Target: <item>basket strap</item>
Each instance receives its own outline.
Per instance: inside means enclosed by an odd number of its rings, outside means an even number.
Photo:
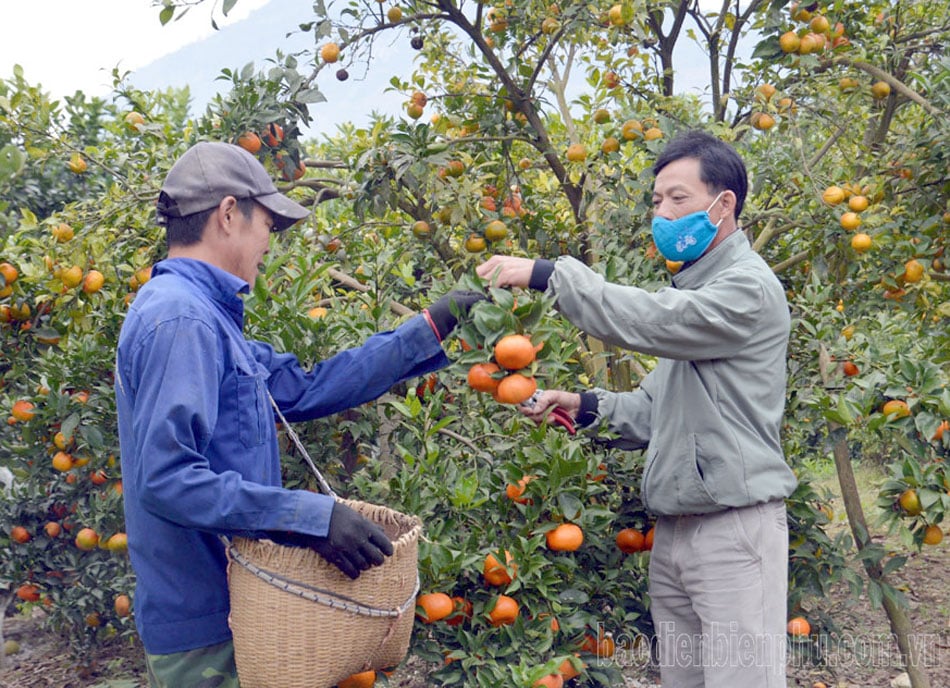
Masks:
[[[396,609],[382,609],[364,605],[353,599],[282,576],[274,572],[263,569],[255,564],[239,552],[231,543],[228,547],[228,553],[231,559],[262,580],[286,592],[331,608],[339,609],[364,616],[398,618],[413,607],[420,588],[418,574],[413,591],[404,603]]]
[[[268,397],[281,423],[282,423],[291,439],[316,477],[319,484],[324,493],[332,497],[337,498],[336,494],[317,468],[293,427],[287,421],[270,392],[268,392]]]

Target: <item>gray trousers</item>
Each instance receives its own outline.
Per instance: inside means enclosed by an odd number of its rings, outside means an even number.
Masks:
[[[660,517],[657,521],[649,569],[649,589],[652,617],[657,635],[662,685],[678,688],[723,688],[728,687],[786,688],[786,632],[788,569],[788,533],[784,499],[767,503],[702,515]]]

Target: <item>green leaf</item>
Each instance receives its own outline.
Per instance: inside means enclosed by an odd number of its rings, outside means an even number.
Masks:
[[[557,499],[560,511],[566,519],[573,520],[577,518],[583,509],[583,504],[577,496],[571,493],[565,492],[561,492],[557,494]]]
[[[167,24],[174,16],[175,10],[174,6],[165,6],[161,11],[159,15],[160,22],[163,26]]]

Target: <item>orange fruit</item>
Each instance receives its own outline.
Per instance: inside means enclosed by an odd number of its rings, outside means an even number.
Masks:
[[[652,527],[646,532],[645,537],[644,548],[648,551],[652,550],[653,545],[654,541],[655,531],[655,527]]]
[[[529,338],[523,335],[515,334],[502,337],[494,346],[494,358],[499,365],[509,370],[519,370],[531,364],[536,358],[536,351]]]
[[[833,185],[826,188],[822,194],[822,198],[823,202],[829,205],[837,205],[844,201],[846,197],[846,193],[840,186]]]
[[[465,240],[464,247],[469,253],[477,253],[485,250],[487,246],[485,238],[476,234],[472,234]]]
[[[566,152],[566,157],[569,162],[582,162],[586,160],[588,153],[586,146],[580,143],[576,143],[569,146]]]
[[[113,534],[106,542],[105,548],[111,551],[123,553],[128,551],[128,541],[127,534],[123,532]]]
[[[902,275],[903,281],[906,283],[914,283],[918,282],[922,279],[924,271],[923,265],[915,259],[911,259],[906,262],[904,271]]]
[[[10,536],[13,541],[20,544],[24,544],[30,540],[31,536],[28,530],[24,526],[17,525],[12,528],[10,532]]]
[[[83,273],[82,268],[77,265],[73,265],[63,270],[60,274],[60,279],[63,285],[68,288],[72,288],[81,284],[83,280]]]
[[[800,636],[802,637],[810,635],[811,629],[810,624],[804,617],[798,616],[800,617],[795,617],[788,621],[787,626],[787,632],[793,636]]]
[[[19,273],[17,269],[8,262],[4,262],[0,264],[0,274],[4,279],[6,285],[10,285],[17,280]]]
[[[646,141],[650,141],[659,139],[663,137],[663,131],[657,127],[652,127],[645,130],[643,135]]]
[[[237,145],[243,148],[253,154],[259,152],[262,146],[262,142],[258,134],[252,131],[246,131],[237,138]]]
[[[497,388],[492,394],[493,398],[499,403],[514,404],[518,404],[522,403],[531,397],[537,389],[537,383],[535,378],[517,373],[513,373],[501,380]]]
[[[513,623],[517,619],[520,608],[518,602],[511,597],[506,595],[500,595],[493,606],[488,615],[492,626],[496,627]]]
[[[601,632],[598,638],[590,634],[586,634],[583,642],[580,650],[588,652],[602,658],[614,656],[615,648],[615,642],[610,634]]]
[[[414,102],[411,102],[406,105],[406,110],[407,114],[410,118],[415,120],[421,118],[424,113],[424,109],[422,105]]]
[[[559,671],[563,677],[564,681],[568,681],[580,675],[581,671],[575,668],[570,659],[565,659],[559,666]]]
[[[755,91],[758,97],[759,95],[763,100],[768,101],[773,97],[776,92],[776,89],[774,85],[767,83],[763,83],[756,87]]]
[[[502,240],[507,236],[508,232],[506,224],[500,220],[493,220],[487,224],[484,230],[484,235],[487,240],[492,242]]]
[[[918,516],[922,511],[922,506],[916,491],[912,488],[908,488],[900,495],[898,500],[901,507],[906,514],[912,516]]]
[[[30,420],[35,416],[35,412],[32,410],[35,408],[33,403],[29,401],[20,399],[14,402],[11,412],[12,417],[19,421],[25,422]]]
[[[608,136],[603,140],[601,147],[601,151],[606,154],[614,153],[620,150],[620,143],[617,138],[612,136]]]
[[[54,521],[50,521],[45,524],[44,529],[48,537],[53,538],[57,537],[62,532],[62,528],[59,523]]]
[[[869,205],[869,200],[867,196],[861,195],[853,195],[848,200],[848,205],[851,211],[861,212],[867,209]]]
[[[73,456],[64,451],[59,451],[52,457],[52,467],[56,470],[62,472],[66,472],[73,468],[74,464]]]
[[[565,680],[563,675],[560,672],[549,674],[537,680],[532,684],[534,687],[549,688],[562,688]]]
[[[280,124],[272,122],[267,127],[261,135],[262,140],[270,147],[275,148],[280,145],[284,137],[284,132]]]
[[[535,476],[526,475],[521,478],[517,484],[508,484],[506,487],[506,495],[508,499],[520,504],[527,504],[532,502],[532,500],[523,497],[527,484],[531,481],[535,479]]]
[[[63,432],[57,432],[54,436],[53,442],[56,447],[61,450],[66,450],[73,442],[73,436],[67,437]]]
[[[16,596],[20,599],[29,602],[35,602],[40,600],[39,590],[38,587],[32,584],[23,584],[16,590]]]
[[[786,31],[779,39],[779,43],[781,50],[785,53],[794,53],[798,52],[800,45],[800,38],[795,31]]]
[[[775,119],[770,114],[762,112],[756,112],[751,114],[750,121],[754,128],[765,131],[771,129],[775,124]]]
[[[941,442],[946,431],[950,430],[950,420],[944,419],[939,425],[937,429],[931,438],[932,441],[937,442]]]
[[[546,533],[546,540],[548,548],[554,551],[576,551],[582,545],[584,538],[583,532],[581,528],[575,524],[569,523],[563,523]]]
[[[83,292],[91,294],[100,290],[104,284],[105,280],[104,275],[100,272],[94,269],[87,272],[83,279],[82,286]]]
[[[818,14],[814,14],[809,23],[811,30],[817,33],[824,33],[830,31],[830,22],[825,16]]]
[[[419,220],[412,225],[412,232],[416,237],[421,238],[427,236],[431,233],[431,227],[429,223],[423,220]]]
[[[131,600],[128,595],[120,594],[114,599],[114,608],[117,616],[121,618],[127,617],[131,611]]]
[[[422,594],[417,598],[416,605],[417,607],[416,616],[425,623],[431,623],[443,619],[453,612],[454,608],[454,604],[452,600],[446,593],[440,592]]]
[[[337,688],[370,688],[376,683],[376,673],[374,669],[362,672],[356,673],[342,680],[337,684]]]
[[[867,251],[872,247],[873,241],[871,237],[867,234],[862,232],[855,233],[850,242],[852,249],[858,253],[863,253]]]
[[[621,137],[625,140],[633,140],[641,137],[643,133],[643,126],[640,121],[631,119],[624,122],[621,127]]]
[[[320,56],[323,61],[327,63],[334,63],[338,61],[341,52],[339,45],[333,42],[331,42],[322,46],[320,50]]]
[[[602,124],[608,122],[610,119],[610,112],[606,109],[602,108],[598,108],[593,112],[592,117],[593,121],[598,124]]]
[[[73,152],[69,160],[66,164],[69,170],[76,174],[82,174],[89,168],[87,163],[79,152]]]
[[[891,91],[891,87],[887,82],[881,81],[876,81],[871,87],[872,96],[876,99],[880,100],[888,97]]]
[[[52,228],[51,232],[59,243],[65,243],[71,240],[74,236],[74,231],[72,227],[65,223],[60,223]]]
[[[95,530],[87,527],[80,530],[77,534],[75,539],[75,543],[78,548],[85,551],[90,551],[96,548],[99,542],[99,536]]]
[[[645,548],[645,536],[638,530],[634,528],[625,528],[618,532],[615,538],[616,545],[623,553],[633,553],[641,551]]]
[[[504,586],[510,584],[517,575],[518,566],[509,551],[505,550],[506,566],[502,565],[493,553],[489,553],[484,560],[483,571],[483,575],[485,582],[489,585],[497,587]]]
[[[845,361],[842,366],[842,369],[845,376],[855,376],[859,374],[859,368],[851,361]]]
[[[469,370],[467,377],[467,381],[470,387],[475,390],[481,392],[494,393],[498,388],[501,380],[491,376],[501,370],[496,363],[475,363]]]
[[[902,418],[911,415],[908,405],[905,401],[898,399],[892,399],[885,403],[882,408],[882,412],[886,415],[895,418]]]
[[[473,606],[471,602],[459,596],[452,596],[453,607],[453,611],[445,620],[446,624],[450,626],[456,626],[460,625],[467,619],[471,618],[473,610]]]
[[[943,540],[943,531],[939,526],[932,524],[926,527],[923,539],[923,543],[929,545],[937,545]]]
[[[856,213],[852,211],[847,211],[839,218],[839,222],[842,228],[849,231],[857,229],[862,223],[860,216]]]
[[[674,275],[678,273],[682,267],[684,263],[683,261],[674,261],[667,259],[665,262],[665,266],[670,273]]]
[[[137,131],[139,127],[145,123],[145,118],[141,113],[134,111],[130,111],[125,115],[124,120],[127,126],[131,129]]]

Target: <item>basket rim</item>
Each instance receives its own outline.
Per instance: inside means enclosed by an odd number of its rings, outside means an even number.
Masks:
[[[396,618],[400,617],[413,607],[421,585],[419,576],[417,572],[413,589],[405,601],[396,608],[384,609],[362,603],[348,596],[301,582],[261,567],[239,552],[235,544],[229,543],[227,549],[228,556],[248,572],[280,590],[328,607],[351,612],[362,616]]]

